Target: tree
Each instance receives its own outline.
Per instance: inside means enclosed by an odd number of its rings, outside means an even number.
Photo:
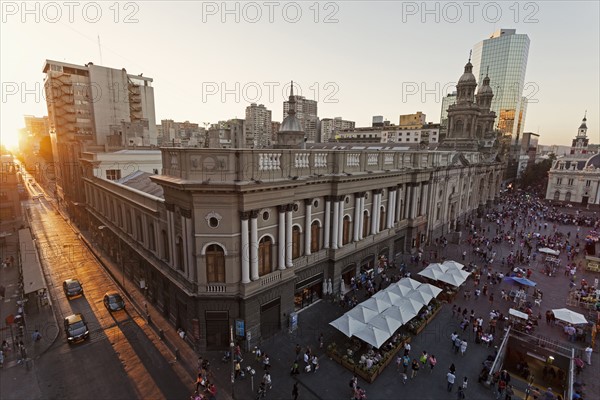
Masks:
[[[532,164],[527,167],[521,176],[520,183],[520,187],[524,189],[530,189],[544,194],[547,186],[548,174],[553,162],[552,154],[550,158],[546,159],[539,163]]]

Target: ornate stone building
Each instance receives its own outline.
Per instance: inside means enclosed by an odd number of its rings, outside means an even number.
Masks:
[[[555,160],[551,169],[549,175],[546,199],[578,204],[582,206],[595,205],[600,205],[600,154],[595,154],[588,149],[589,141],[587,135],[587,120],[585,115],[576,136],[573,140],[571,150],[569,155]]]
[[[322,297],[324,284],[330,280],[335,294],[360,271],[372,269],[380,255],[392,259],[399,255],[414,252],[425,243],[455,230],[466,218],[498,196],[504,164],[480,152],[426,151],[410,144],[370,145],[306,144],[293,105],[281,125],[278,141],[281,147],[272,149],[230,149],[162,148],[162,174],[149,177],[147,192],[155,185],[162,187],[162,194],[148,195],[139,185],[135,188],[91,176],[86,178],[85,189],[93,225],[108,226],[110,234],[105,243],[107,250],[123,263],[126,276],[147,287],[148,301],[157,307],[201,349],[215,349],[229,346],[229,325],[244,326],[244,343],[248,347],[286,327],[292,314]]]

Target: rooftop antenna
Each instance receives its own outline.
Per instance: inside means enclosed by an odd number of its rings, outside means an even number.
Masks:
[[[98,44],[100,60],[100,65],[103,65],[102,57],[101,44],[100,40],[100,36],[98,34]]]

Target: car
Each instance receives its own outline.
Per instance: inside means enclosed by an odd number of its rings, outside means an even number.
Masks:
[[[68,343],[71,344],[82,341],[86,340],[89,336],[89,330],[86,322],[84,317],[81,313],[78,313],[67,316],[64,320],[64,325]]]
[[[81,295],[83,296],[84,294],[83,288],[81,282],[77,279],[68,279],[63,282],[63,290],[65,294],[65,295],[69,300],[71,297],[75,297]]]
[[[108,292],[104,295],[103,302],[106,308],[110,311],[117,311],[125,309],[125,303],[121,295],[117,292]]]

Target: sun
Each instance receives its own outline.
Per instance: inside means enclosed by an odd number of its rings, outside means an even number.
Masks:
[[[19,148],[19,133],[17,129],[11,129],[7,130],[0,131],[0,144],[5,148],[10,151],[17,151]]]

